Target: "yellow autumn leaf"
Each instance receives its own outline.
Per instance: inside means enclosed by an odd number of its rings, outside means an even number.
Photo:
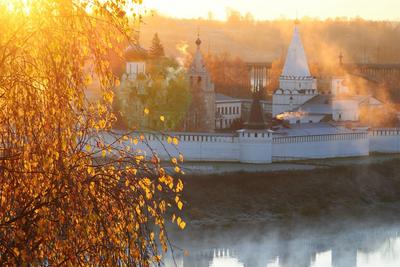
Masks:
[[[174,145],[178,145],[179,143],[179,142],[178,138],[174,137],[173,139],[173,143]]]
[[[167,141],[170,145],[171,144],[173,140],[172,139],[170,136],[168,136]]]
[[[174,168],[175,172],[179,173],[180,172],[180,168],[177,166]]]
[[[180,224],[179,222],[179,227],[183,230],[185,228],[186,224],[183,220]]]
[[[183,205],[183,204],[180,200],[177,204],[177,205],[180,211],[181,209],[182,211]]]
[[[99,123],[99,127],[100,129],[104,129],[106,125],[106,121],[104,120],[100,120]]]
[[[161,114],[160,119],[163,123],[165,121],[165,117],[162,115]]]
[[[148,115],[150,111],[148,110],[150,109],[146,108],[145,107],[144,112],[147,116]]]
[[[113,102],[113,98],[114,96],[113,92],[109,91],[110,92],[105,92],[103,95],[103,99],[107,102],[111,103]]]
[[[106,150],[102,150],[101,154],[104,159],[106,156]]]
[[[95,173],[95,171],[93,167],[89,166],[88,168],[87,166],[87,171],[89,175],[94,175]]]
[[[92,182],[90,182],[90,186],[89,187],[92,192],[93,192],[95,188],[95,184],[92,180]]]
[[[91,147],[90,144],[87,144],[85,147],[86,151],[91,151]]]
[[[13,248],[13,251],[16,256],[19,256],[20,253],[18,248]]]
[[[138,140],[139,139],[135,138],[133,140],[134,145],[137,145],[138,144]]]

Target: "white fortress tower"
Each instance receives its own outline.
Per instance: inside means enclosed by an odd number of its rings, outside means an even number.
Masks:
[[[296,21],[292,40],[289,47],[284,67],[279,80],[279,88],[273,93],[272,113],[273,117],[285,112],[289,112],[298,107],[317,95],[318,95],[316,79],[310,74],[307,58],[304,49],[301,39],[298,26],[299,23]]]

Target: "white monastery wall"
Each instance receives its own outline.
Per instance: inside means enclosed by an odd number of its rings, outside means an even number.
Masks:
[[[370,152],[387,153],[400,153],[400,128],[390,128],[386,129],[372,129],[369,131],[370,147]]]
[[[264,132],[250,131],[239,131],[239,142],[240,146],[239,161],[243,163],[260,163],[264,164],[272,162],[272,133],[263,131]]]
[[[144,140],[138,142],[135,146],[130,140],[126,140],[121,143],[121,147],[130,147],[139,154],[149,157],[155,153],[163,160],[168,160],[172,157],[178,157],[181,153],[184,157],[185,161],[204,161],[227,162],[265,163],[271,163],[272,139],[271,133],[263,131],[264,132],[246,132],[246,134],[212,134],[190,133],[169,133],[165,135],[153,133],[147,133],[143,134]],[[167,142],[168,136],[177,138],[179,141],[177,145]],[[116,140],[109,135],[104,137],[106,143],[112,143]],[[139,139],[140,133],[131,137]]]
[[[400,129],[373,129],[368,132],[366,131],[350,133],[297,136],[272,136],[272,132],[243,130],[232,134],[170,133],[163,135],[159,133],[147,133],[143,134],[145,141],[134,145],[130,140],[122,141],[121,147],[130,146],[132,150],[149,157],[155,151],[162,160],[168,160],[172,157],[178,157],[180,153],[184,156],[185,161],[204,161],[227,162],[256,163],[265,164],[278,161],[285,161],[307,159],[366,156],[371,152],[390,153],[400,153]],[[168,136],[175,137],[180,141],[177,145],[167,142]],[[105,143],[111,143],[116,140],[110,136],[105,136]],[[131,138],[139,138],[139,134],[134,134]]]
[[[330,158],[341,157],[366,156],[369,155],[369,144],[368,133],[364,132],[362,133],[354,133],[334,134],[318,135],[300,136],[278,137],[274,137],[272,148],[272,157],[273,161],[281,161],[305,159]]]

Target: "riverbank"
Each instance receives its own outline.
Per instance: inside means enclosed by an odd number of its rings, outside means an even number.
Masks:
[[[309,162],[293,163],[297,166],[312,166],[312,169],[297,169],[274,171],[241,172],[221,174],[205,175],[193,174],[184,176],[185,189],[183,198],[185,202],[185,216],[192,227],[199,225],[231,225],[239,223],[256,222],[274,222],[283,220],[304,218],[355,217],[382,212],[389,209],[388,214],[400,215],[400,160],[398,156],[377,155],[369,158],[321,160]]]
[[[186,174],[193,175],[202,175],[225,174],[243,172],[251,173],[264,172],[296,171],[299,170],[312,170],[318,168],[323,168],[337,166],[360,165],[365,165],[390,161],[396,159],[400,159],[400,154],[375,154],[365,157],[336,158],[330,159],[318,159],[284,162],[280,162],[268,164],[250,164],[238,163],[216,162],[185,162],[182,167]]]

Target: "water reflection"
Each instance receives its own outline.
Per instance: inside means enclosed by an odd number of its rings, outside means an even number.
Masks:
[[[199,229],[186,232],[181,239],[176,241],[177,245],[188,250],[190,254],[183,257],[183,253],[175,251],[176,262],[178,267],[382,267],[400,267],[400,224],[393,226],[355,226],[349,227],[320,225],[302,228],[280,227],[273,229],[269,226],[267,230],[251,226],[246,229],[244,225],[236,229]],[[169,256],[166,260],[166,266],[175,266]]]

